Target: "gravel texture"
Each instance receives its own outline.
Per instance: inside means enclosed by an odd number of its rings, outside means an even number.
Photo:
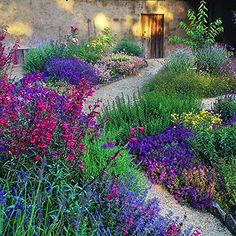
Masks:
[[[225,95],[212,98],[203,99],[202,102],[202,108],[207,110],[211,110],[213,105],[217,100],[217,99],[221,99],[225,97],[226,96],[230,96],[235,98],[236,100],[236,94],[229,94]]]
[[[195,229],[200,229],[202,233],[202,236],[228,236],[232,235],[224,225],[210,213],[198,210],[184,205],[180,205],[174,198],[173,196],[168,193],[166,189],[158,185],[153,185],[148,194],[148,199],[155,198],[153,197],[158,197],[160,201],[161,211],[161,215],[167,215],[170,211],[173,213],[173,217],[179,217],[182,221],[184,218],[183,225],[183,230],[191,226]]]
[[[101,87],[97,90],[96,91],[94,95],[88,99],[85,105],[85,109],[86,111],[86,107],[90,104],[94,104],[98,99],[102,99],[103,103],[103,106],[108,104],[108,100],[110,103],[114,101],[116,97],[124,95],[125,97],[130,96],[131,96],[135,93],[136,93],[141,89],[145,82],[158,72],[162,67],[164,63],[164,59],[149,59],[148,62],[148,67],[145,68],[140,71],[138,75],[130,76],[127,77],[123,79]]]

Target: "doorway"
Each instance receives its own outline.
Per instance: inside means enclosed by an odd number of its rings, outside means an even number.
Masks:
[[[142,36],[142,45],[145,51],[145,56],[148,58],[162,58],[164,55],[164,14],[141,14],[141,18]]]

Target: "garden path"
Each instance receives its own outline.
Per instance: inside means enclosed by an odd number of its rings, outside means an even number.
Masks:
[[[109,102],[110,102],[114,101],[116,97],[124,95],[125,97],[130,96],[134,95],[133,94],[138,92],[140,88],[142,88],[145,82],[158,72],[162,67],[164,63],[164,59],[149,59],[148,62],[148,67],[145,68],[140,71],[138,75],[130,76],[124,79],[117,81],[105,86],[100,87],[98,90],[96,90],[95,94],[87,100],[86,105],[90,104],[94,104],[97,100],[98,99],[102,99],[103,103],[102,107],[103,106],[107,105],[109,100]]]
[[[160,201],[161,210],[160,214],[164,216],[167,215],[170,211],[173,213],[173,217],[179,217],[180,221],[184,219],[182,229],[187,229],[188,226],[192,226],[194,229],[198,228],[202,231],[202,236],[228,236],[232,235],[224,225],[210,213],[198,210],[184,205],[180,205],[168,191],[162,187],[158,185],[153,185],[149,191],[148,195],[148,199],[155,198],[153,197],[158,197]]]
[[[211,110],[213,105],[217,100],[217,99],[221,99],[225,97],[225,96],[229,96],[234,98],[235,100],[236,98],[236,94],[228,94],[226,95],[220,96],[212,98],[207,98],[202,100],[202,108],[207,110]]]

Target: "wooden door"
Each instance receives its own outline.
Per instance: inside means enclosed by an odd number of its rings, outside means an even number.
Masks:
[[[164,15],[162,14],[143,14],[141,15],[142,35],[142,44],[145,51],[145,53],[146,57],[151,58],[162,58],[164,55]]]

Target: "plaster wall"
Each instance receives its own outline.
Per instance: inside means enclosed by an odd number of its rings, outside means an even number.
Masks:
[[[179,34],[178,23],[181,20],[185,20],[187,10],[189,7],[185,0],[153,0],[149,1],[141,0],[0,0],[0,24],[8,25],[8,31],[10,35],[10,43],[16,37],[20,38],[22,48],[27,48],[39,46],[42,42],[53,40],[68,33],[71,25],[78,26],[81,40],[100,32],[103,28],[107,26],[111,28],[112,32],[116,33],[120,38],[126,35],[132,35],[137,41],[141,43],[141,13],[164,14],[165,19],[164,44],[164,51],[166,55],[173,46],[168,43],[168,36],[175,34]]]

